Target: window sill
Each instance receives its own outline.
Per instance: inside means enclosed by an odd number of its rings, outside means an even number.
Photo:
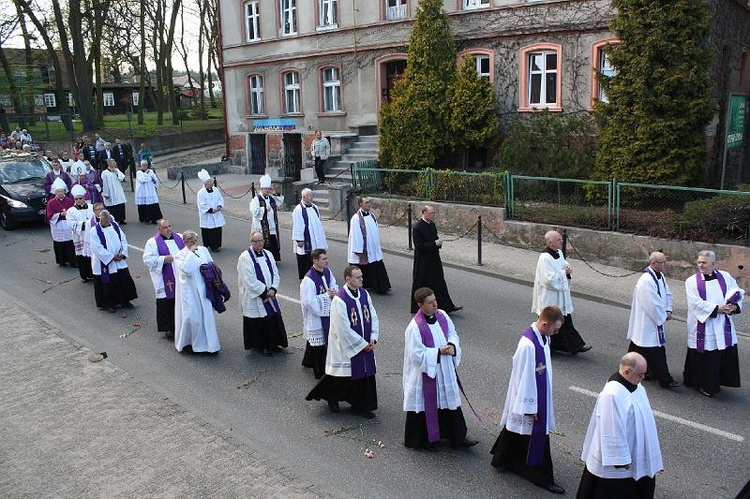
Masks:
[[[344,111],[333,111],[327,112],[321,111],[317,113],[318,118],[319,117],[335,117],[346,116],[346,112]]]
[[[536,106],[522,106],[517,109],[518,112],[539,112],[543,111],[556,112],[561,112],[563,111],[562,107],[557,105],[551,106],[538,105]]]
[[[302,113],[282,113],[281,112],[280,117],[284,117],[295,118],[304,117],[304,114]]]
[[[246,119],[267,119],[269,115],[265,114],[248,114],[250,115],[246,115]]]
[[[319,32],[328,31],[338,29],[338,24],[333,24],[329,25],[320,25],[316,26],[316,31]]]
[[[246,39],[246,44],[253,44],[261,41],[261,38],[255,38],[257,39],[247,40]]]

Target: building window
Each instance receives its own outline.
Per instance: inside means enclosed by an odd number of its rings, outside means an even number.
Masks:
[[[474,55],[473,58],[475,62],[475,65],[478,76],[491,82],[491,70],[490,57],[486,55]]]
[[[250,102],[250,115],[265,115],[264,104],[264,98],[263,75],[251,75],[248,79]]]
[[[521,73],[519,78],[520,102],[520,110],[528,110],[544,108],[557,111],[562,110],[561,103],[561,49],[560,45],[544,44],[540,44],[522,48],[521,53]]]
[[[490,0],[463,0],[463,6],[464,10],[478,9],[488,7],[490,4]]]
[[[339,68],[331,67],[333,68],[326,68],[322,70],[322,78],[323,112],[338,112],[342,111],[341,100],[341,89],[340,72]]]
[[[54,93],[45,93],[44,96],[44,103],[45,107],[49,108],[53,108],[56,107],[56,97]]]
[[[103,95],[103,103],[104,107],[113,107],[115,106],[115,102],[114,95],[112,92],[104,92]]]
[[[70,107],[75,107],[75,100],[72,93],[68,93],[67,95],[69,108]]]
[[[598,41],[592,45],[591,56],[591,84],[590,107],[592,110],[597,102],[610,102],[604,91],[600,83],[600,77],[611,78],[617,74],[616,70],[609,59],[607,52],[610,46],[621,42],[615,38]]]
[[[259,4],[259,0],[255,0],[245,3],[245,14],[247,42],[251,42],[260,40],[260,27]]]
[[[602,77],[610,78],[616,75],[616,71],[614,67],[608,57],[605,50],[600,50],[598,61],[598,70]],[[602,85],[598,85],[599,88],[597,97],[599,101],[604,102],[609,102],[609,100],[601,86]]]
[[[299,73],[295,71],[284,73],[283,77],[284,87],[284,110],[286,114],[297,114],[301,113],[300,84]]]
[[[281,36],[293,35],[297,33],[297,23],[296,0],[280,0],[281,4]]]
[[[0,94],[0,106],[3,107],[8,107],[12,106],[12,103],[9,94]]]
[[[465,57],[468,56],[472,59],[478,76],[492,83],[494,79],[494,54],[492,50],[475,48],[474,49],[470,48],[458,54],[458,62],[459,68],[463,63]]]
[[[45,105],[44,96],[43,94],[35,94],[34,97],[34,105],[38,107],[44,106]]]
[[[390,20],[405,19],[407,15],[407,0],[385,0],[385,16],[386,20]]]
[[[139,92],[137,91],[132,91],[131,94],[131,100],[132,106],[139,106]]]
[[[319,23],[319,27],[333,28],[337,27],[338,17],[338,0],[318,0]]]

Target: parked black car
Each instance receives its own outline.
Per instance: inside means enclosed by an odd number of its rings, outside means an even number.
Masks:
[[[41,220],[45,219],[47,196],[43,187],[45,175],[52,170],[47,161],[32,154],[5,154],[0,155],[0,225],[6,230],[11,230],[20,223]]]

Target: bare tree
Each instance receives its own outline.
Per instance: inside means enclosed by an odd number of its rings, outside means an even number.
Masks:
[[[21,94],[19,91],[14,72],[9,60],[4,49],[7,40],[15,31],[18,26],[18,17],[11,19],[4,19],[0,25],[0,61],[8,83],[8,90],[14,109],[17,120],[20,126],[26,127],[26,121],[23,116],[23,112],[21,100]],[[3,123],[4,130],[9,128],[7,123]]]

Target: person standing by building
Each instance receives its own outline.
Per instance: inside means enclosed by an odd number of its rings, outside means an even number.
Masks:
[[[260,232],[263,236],[265,242],[264,248],[272,253],[277,263],[281,261],[280,252],[280,244],[278,211],[281,205],[275,195],[275,191],[272,185],[271,177],[268,175],[263,175],[260,179],[260,193],[251,200],[249,208],[252,219],[252,230]]]
[[[120,225],[126,225],[126,199],[122,185],[125,178],[123,173],[117,168],[117,164],[113,158],[106,162],[107,169],[101,173],[102,185],[102,195],[106,208]]]
[[[383,255],[379,232],[378,222],[371,210],[371,200],[367,197],[359,197],[358,202],[359,209],[350,220],[348,240],[348,263],[357,265],[363,271],[363,287],[374,291],[379,294],[385,294],[391,290],[391,284],[383,260]]]
[[[438,302],[448,314],[461,310],[464,307],[455,305],[449,294],[445,280],[442,263],[439,252],[442,247],[443,242],[438,236],[438,232],[434,220],[436,209],[431,205],[425,205],[421,210],[422,215],[413,228],[414,254],[411,305],[411,312],[416,313],[419,307],[414,299],[414,292],[421,287],[427,287],[433,290]]]
[[[198,171],[198,178],[202,181],[203,187],[197,192],[197,202],[199,214],[199,223],[204,246],[209,248],[214,252],[219,252],[222,245],[222,227],[226,224],[223,213],[224,207],[224,199],[220,192],[214,188],[213,180],[205,169]]]
[[[148,162],[144,160],[140,162],[140,170],[136,173],[135,196],[135,202],[137,206],[139,219],[140,223],[156,224],[157,220],[161,219],[162,215],[159,204],[158,189],[159,183],[154,171],[149,168]]]
[[[311,251],[312,265],[300,283],[300,299],[302,311],[303,325],[302,334],[307,343],[302,363],[303,367],[312,368],[316,379],[321,379],[325,371],[325,366],[327,350],[326,346],[330,328],[330,310],[331,302],[338,289],[335,277],[329,268],[329,259],[326,249],[315,249]]]
[[[645,499],[653,499],[655,490],[655,476],[663,471],[663,463],[654,416],[645,389],[641,382],[648,369],[646,359],[637,352],[630,352],[621,358],[618,371],[611,376],[599,395],[587,430],[581,458],[585,463],[577,494],[577,499],[597,499],[623,497]]]
[[[717,269],[715,252],[708,250],[699,252],[697,260],[698,272],[685,281],[686,296],[688,309],[687,324],[687,351],[683,376],[685,385],[694,388],[707,397],[712,397],[719,393],[721,386],[740,387],[740,375],[736,332],[733,315],[741,313],[745,291],[740,289],[736,281],[728,272]]]
[[[442,439],[448,439],[452,448],[475,446],[479,441],[466,438],[467,428],[461,408],[461,396],[456,369],[462,360],[458,334],[450,317],[441,310],[432,290],[428,288],[418,288],[414,297],[420,308],[406,328],[403,371],[404,410],[406,414],[404,445],[411,448],[434,450],[436,443]]]
[[[330,154],[330,143],[322,134],[320,130],[316,130],[315,133],[313,142],[311,144],[311,154],[314,160],[314,167],[318,180],[319,185],[326,182],[324,164]]]
[[[326,400],[332,412],[340,411],[339,402],[344,401],[351,405],[351,413],[369,419],[375,418],[374,412],[377,408],[376,368],[374,351],[379,335],[379,321],[369,295],[362,286],[362,274],[360,269],[350,264],[344,271],[345,285],[341,287],[332,300],[326,362],[325,375],[309,393],[305,400]]]
[[[46,211],[46,220],[50,228],[53,241],[53,246],[56,263],[62,266],[69,266],[73,267],[78,265],[76,255],[70,223],[67,219],[67,213],[74,206],[74,200],[67,196],[68,188],[62,178],[58,178],[51,184],[51,190],[53,197],[47,202]]]
[[[221,349],[212,302],[207,295],[205,281],[201,272],[201,266],[213,262],[211,255],[206,248],[198,244],[198,234],[189,230],[182,233],[184,247],[175,255],[173,263],[177,270],[177,283],[175,295],[175,332],[174,341],[176,350],[180,352],[187,348],[190,352],[202,352],[215,353]]]
[[[274,353],[282,353],[282,347],[288,347],[287,333],[283,321],[281,309],[276,296],[281,281],[279,271],[272,254],[268,251],[263,249],[264,238],[260,232],[253,231],[250,238],[250,247],[239,256],[237,267],[239,294],[243,315],[243,332],[244,346],[246,350],[256,348],[260,350],[264,356],[270,356]]]
[[[294,208],[292,216],[292,236],[297,262],[299,280],[302,280],[308,272],[313,264],[311,256],[313,249],[327,249],[328,246],[318,207],[313,202],[313,194],[311,189],[306,188],[302,190],[302,202]]]
[[[666,257],[663,253],[656,251],[651,253],[648,265],[636,284],[633,294],[627,338],[632,340],[627,351],[640,353],[647,361],[649,378],[659,381],[660,385],[665,388],[674,388],[682,384],[673,380],[669,370],[666,356],[665,341],[665,323],[672,319],[672,293],[664,275]]]
[[[551,339],[551,350],[557,352],[573,355],[585,352],[591,349],[582,338],[574,326],[572,318],[573,307],[569,282],[572,277],[572,269],[561,251],[563,242],[561,234],[553,229],[545,234],[546,249],[540,254],[537,264],[532,294],[532,301],[531,312],[538,314],[545,307],[553,305],[559,307],[564,316],[563,325],[558,334]]]
[[[513,357],[512,370],[500,424],[502,430],[491,451],[493,455],[491,463],[495,468],[504,468],[553,493],[564,494],[566,490],[555,482],[550,447],[549,432],[555,428],[551,361],[549,339],[559,332],[563,322],[562,310],[555,306],[549,306],[540,310],[538,319],[522,334]]]
[[[155,291],[156,303],[156,317],[157,331],[165,333],[166,337],[170,339],[174,338],[175,324],[175,301],[176,279],[176,268],[174,264],[174,258],[185,245],[180,235],[173,232],[171,222],[166,219],[160,219],[157,223],[157,232],[154,237],[148,239],[144,247],[142,259],[149,271]]]
[[[91,220],[94,215],[93,205],[85,199],[86,192],[85,188],[80,185],[73,185],[72,192],[74,203],[73,207],[68,209],[66,217],[70,225],[79,273],[82,282],[86,283],[94,279],[91,263],[91,252],[90,241],[88,237],[91,224]]]

